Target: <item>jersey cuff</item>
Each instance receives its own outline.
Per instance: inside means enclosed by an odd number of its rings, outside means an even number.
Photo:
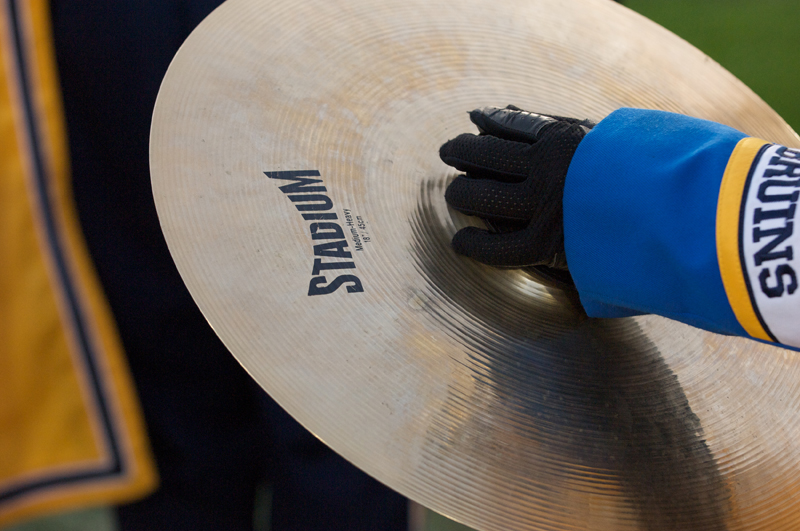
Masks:
[[[791,316],[796,312],[800,295],[796,295],[798,284],[794,248],[800,241],[794,229],[794,221],[800,186],[800,152],[754,138],[744,138],[737,144],[730,158],[721,183],[717,208],[716,237],[719,268],[726,294],[736,318],[749,336],[762,340],[792,345],[800,345],[800,331]]]

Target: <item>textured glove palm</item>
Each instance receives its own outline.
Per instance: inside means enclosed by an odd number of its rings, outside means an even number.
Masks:
[[[440,157],[447,164],[467,174],[456,178],[448,187],[445,197],[449,205],[464,213],[485,219],[492,232],[468,226],[454,235],[452,244],[456,252],[488,265],[510,268],[542,265],[566,270],[566,259],[564,249],[562,198],[567,170],[580,141],[595,124],[589,121],[530,113],[509,105],[503,109],[490,107],[470,112],[470,118],[480,131],[480,135],[463,134],[445,143],[440,149]]]

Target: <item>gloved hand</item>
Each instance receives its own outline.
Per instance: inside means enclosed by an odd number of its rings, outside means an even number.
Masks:
[[[513,106],[503,109],[490,107],[470,112],[470,118],[480,131],[480,135],[462,134],[440,146],[440,156],[442,161],[467,174],[458,177],[447,187],[445,199],[452,207],[464,213],[484,219],[492,232],[469,226],[457,232],[452,241],[455,251],[485,264],[498,267],[515,268],[540,265],[567,270],[564,247],[562,199],[565,179],[570,162],[581,140],[595,124],[591,121],[544,115],[523,111]]]

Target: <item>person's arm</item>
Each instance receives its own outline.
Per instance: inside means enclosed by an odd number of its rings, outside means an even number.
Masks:
[[[800,186],[800,152],[759,140],[720,124],[660,111],[621,109],[609,115],[580,140],[569,161],[563,184],[563,239],[568,267],[587,313],[593,317],[620,317],[652,312],[714,332],[744,336],[800,348],[800,314],[800,299],[794,250],[798,239],[793,227]],[[535,212],[524,229],[516,231],[532,249],[542,249],[542,232]],[[528,181],[559,184],[538,161],[529,167]],[[513,110],[478,111],[507,127]],[[497,177],[455,163],[475,180],[492,181]],[[447,155],[467,138],[463,135],[443,146],[443,161],[451,163]],[[528,151],[535,151],[548,129],[539,127],[538,137],[528,141]],[[485,262],[476,247],[465,250],[454,244],[457,251]],[[518,127],[525,128],[524,114],[513,118]],[[536,160],[549,160],[547,148],[535,156]],[[504,267],[524,264],[493,263]],[[484,240],[500,236],[486,233]],[[520,186],[506,181],[500,186]],[[463,201],[455,207],[466,211]],[[486,152],[475,156],[486,160]],[[480,217],[495,218],[491,212]]]

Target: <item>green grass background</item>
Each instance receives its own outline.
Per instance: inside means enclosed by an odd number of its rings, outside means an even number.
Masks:
[[[752,89],[787,121],[795,131],[800,131],[800,0],[623,0],[624,5],[660,24],[683,38],[710,56]],[[426,518],[425,531],[470,531],[470,529],[429,511]]]
[[[751,88],[786,120],[796,131],[800,130],[800,25],[800,0],[625,0],[623,4],[667,28],[683,38],[717,61]]]

